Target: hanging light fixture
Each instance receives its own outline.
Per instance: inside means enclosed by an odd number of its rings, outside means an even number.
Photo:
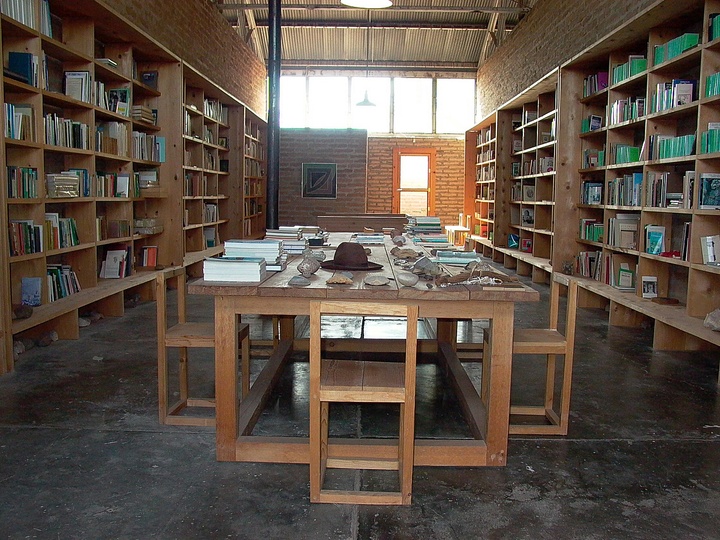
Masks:
[[[356,104],[357,106],[366,107],[372,107],[376,105],[369,100],[367,84],[369,77],[370,53],[370,43],[371,21],[371,12],[368,8],[368,21],[366,37],[366,87],[364,95],[364,99]],[[355,0],[348,0],[353,1]]]
[[[379,9],[386,8],[392,6],[392,0],[341,0],[341,4],[351,7],[367,9]]]

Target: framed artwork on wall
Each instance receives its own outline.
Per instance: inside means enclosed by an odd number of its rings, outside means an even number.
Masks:
[[[314,198],[333,199],[337,198],[337,187],[336,164],[308,163],[302,163],[302,198]]]

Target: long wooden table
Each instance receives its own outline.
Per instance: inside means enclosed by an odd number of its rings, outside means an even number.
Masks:
[[[189,283],[189,293],[214,295],[216,333],[215,350],[217,460],[225,461],[309,463],[309,443],[306,437],[274,437],[253,435],[252,431],[293,350],[294,316],[309,315],[310,301],[327,298],[419,305],[419,317],[438,318],[437,357],[457,395],[473,437],[462,439],[415,439],[415,464],[421,466],[501,466],[506,464],[507,452],[514,303],[540,300],[537,291],[525,286],[516,287],[469,285],[429,288],[424,280],[412,287],[399,286],[393,278],[387,286],[369,286],[362,283],[366,272],[355,272],[352,285],[335,285],[325,283],[334,271],[320,269],[311,279],[308,287],[291,287],[288,282],[297,272],[298,259],[289,264],[286,271],[270,274],[262,283],[252,284],[196,281]],[[244,400],[238,401],[237,314],[280,316],[280,342]],[[456,322],[463,319],[489,319],[491,327],[490,345],[483,353],[482,392],[477,392],[456,354]],[[389,442],[365,439],[332,440],[328,450],[330,456],[360,456],[389,458],[398,446]],[[372,273],[394,278],[399,270],[389,252],[393,245],[387,240],[384,245],[371,246],[370,260],[382,264],[384,269]],[[332,235],[331,244],[335,246],[349,235]],[[328,260],[334,257],[333,247],[325,248]]]

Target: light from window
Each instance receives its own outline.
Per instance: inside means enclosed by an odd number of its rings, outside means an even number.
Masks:
[[[280,127],[285,128],[304,128],[307,126],[306,117],[306,77],[290,76],[281,76],[280,81]]]
[[[348,129],[348,91],[349,79],[345,77],[309,77],[309,128]]]
[[[437,79],[436,133],[463,133],[474,124],[474,103],[475,83],[474,79]]]
[[[432,133],[432,79],[426,78],[394,78],[394,133]]]
[[[364,129],[372,133],[388,133],[390,129],[390,78],[362,77],[352,77],[351,82],[351,117],[350,128]],[[366,91],[368,99],[375,106],[358,106],[357,104],[365,99]]]

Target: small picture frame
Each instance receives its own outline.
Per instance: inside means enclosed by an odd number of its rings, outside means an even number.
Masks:
[[[321,164],[323,163],[302,163],[302,198],[308,198],[337,199],[337,164],[333,163]]]
[[[520,250],[524,252],[531,252],[532,250],[532,240],[530,239],[521,239],[521,241]]]
[[[642,298],[658,298],[658,282],[656,276],[642,276]]]

